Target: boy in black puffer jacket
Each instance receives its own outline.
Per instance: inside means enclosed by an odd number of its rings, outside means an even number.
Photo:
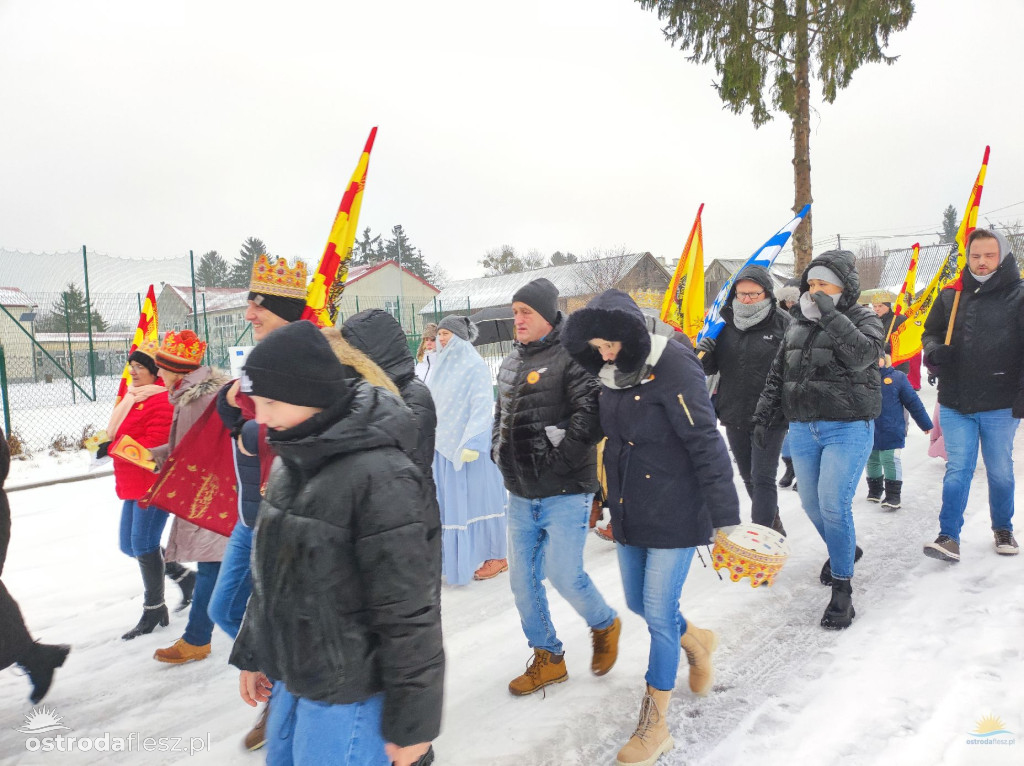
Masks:
[[[302,762],[363,765],[414,764],[425,755],[439,730],[444,666],[439,607],[440,580],[428,536],[429,486],[407,453],[417,433],[411,415],[398,398],[365,382],[349,379],[326,339],[310,322],[299,321],[274,331],[253,350],[246,362],[243,387],[254,398],[257,421],[266,424],[276,455],[254,535],[253,591],[230,661],[241,670],[241,697],[250,705],[269,699],[269,677],[275,679],[267,732],[268,763]]]

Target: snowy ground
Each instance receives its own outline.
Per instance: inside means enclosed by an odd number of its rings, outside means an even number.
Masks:
[[[717,630],[721,638],[715,687],[707,698],[695,698],[687,689],[684,664],[669,714],[677,747],[658,764],[765,764],[1023,764],[1024,753],[1024,557],[997,557],[989,528],[984,470],[979,465],[963,534],[963,561],[954,567],[922,556],[921,543],[936,536],[943,464],[926,456],[926,439],[914,426],[904,456],[904,508],[891,514],[865,502],[863,483],[854,507],[859,541],[865,551],[853,585],[857,617],[851,630],[833,634],[817,626],[830,592],[816,581],[826,551],[789,490],[779,495],[793,553],[774,588],[758,590],[720,578],[696,560],[683,592],[684,613],[696,624]],[[30,710],[27,681],[13,669],[0,673],[0,764],[77,763],[132,763],[259,764],[264,756],[242,752],[239,741],[256,716],[237,696],[237,673],[226,664],[229,640],[218,632],[210,660],[185,666],[158,665],[150,655],[182,634],[186,617],[174,614],[171,626],[126,644],[118,636],[137,621],[141,600],[138,566],[117,551],[118,504],[110,477],[10,493],[15,525],[4,580],[37,637],[75,647],[44,703],[62,715],[67,737],[161,737],[202,738],[213,746],[210,753],[29,753],[20,728]],[[530,658],[505,577],[443,592],[448,669],[443,733],[435,744],[440,766],[547,766],[609,764],[632,731],[639,705],[649,643],[643,622],[625,610],[614,547],[592,536],[587,545],[587,569],[624,621],[618,665],[603,679],[589,674],[590,645],[586,626],[552,590],[553,614],[566,647],[570,681],[528,698],[511,698],[505,687]],[[972,736],[984,716],[998,717],[1009,734],[987,739]],[[10,485],[29,482],[29,468],[17,465]],[[1018,465],[1024,461],[1024,429],[1017,436]],[[922,391],[930,412],[935,390]],[[984,744],[995,738],[1016,744]]]

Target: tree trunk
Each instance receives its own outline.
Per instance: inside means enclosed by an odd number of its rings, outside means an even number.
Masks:
[[[807,0],[798,0],[795,9],[795,110],[792,116],[794,148],[795,201],[793,210],[796,214],[804,205],[812,202],[811,189],[811,174],[809,140],[810,127],[809,120],[809,95],[810,91],[809,72],[809,35],[807,11]],[[801,274],[812,258],[812,212],[809,212],[792,237],[795,256],[795,274]]]

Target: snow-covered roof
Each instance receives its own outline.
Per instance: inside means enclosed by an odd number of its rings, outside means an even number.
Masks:
[[[369,275],[389,265],[399,268],[398,263],[394,260],[389,260],[378,263],[354,266],[349,269],[345,284],[348,286]],[[436,292],[439,292],[438,288],[405,267],[401,267],[402,272],[415,279]]]
[[[245,308],[247,304],[248,288],[214,288],[196,287],[196,309],[201,312],[203,308],[203,297],[205,294],[205,308],[207,313]],[[170,290],[187,308],[187,313],[192,314],[192,290],[191,286],[171,285],[165,285],[165,289]]]
[[[95,342],[130,341],[134,336],[134,332],[92,332],[92,340]],[[54,332],[41,333],[37,332],[33,337],[40,342],[66,342],[68,339],[68,333]],[[84,341],[88,340],[89,336],[88,332],[73,332],[69,334],[72,341]]]
[[[545,278],[552,282],[558,290],[561,297],[572,297],[591,293],[582,272],[585,267],[598,261],[585,261],[575,263],[501,275],[454,281],[448,284],[435,298],[436,306],[445,311],[471,307],[473,311],[493,306],[502,306],[510,304],[514,293],[529,282],[539,278]],[[647,256],[645,252],[602,259],[614,270],[625,276]],[[436,312],[433,300],[420,310],[421,315]],[[613,264],[618,259],[622,264]]]
[[[38,304],[34,301],[20,289],[16,287],[0,287],[0,305],[7,307],[36,307]]]

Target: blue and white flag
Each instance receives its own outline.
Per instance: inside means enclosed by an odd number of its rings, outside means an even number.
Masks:
[[[795,217],[759,248],[725,283],[716,297],[705,318],[704,323],[697,337],[697,343],[707,337],[716,339],[725,324],[721,317],[720,312],[726,301],[737,275],[748,265],[759,265],[770,269],[779,253],[810,210],[810,204],[806,204]]]

